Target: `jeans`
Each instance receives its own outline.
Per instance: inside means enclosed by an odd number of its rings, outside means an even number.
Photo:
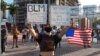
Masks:
[[[5,52],[5,49],[6,39],[1,39],[1,53]]]

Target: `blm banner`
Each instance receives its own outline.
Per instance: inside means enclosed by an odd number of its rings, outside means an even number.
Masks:
[[[47,18],[47,4],[27,4],[27,22],[29,22],[37,24],[46,24]]]

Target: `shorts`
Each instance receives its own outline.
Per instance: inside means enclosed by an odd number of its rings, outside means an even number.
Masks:
[[[54,51],[50,51],[46,52],[40,52],[40,55],[43,56],[54,56]]]
[[[26,39],[26,35],[23,35],[22,39]]]
[[[13,39],[18,39],[18,36],[14,35],[13,34]]]

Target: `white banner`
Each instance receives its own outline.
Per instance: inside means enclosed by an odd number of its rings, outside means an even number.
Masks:
[[[98,11],[100,14],[100,4],[98,7]]]
[[[32,23],[41,24],[46,24],[47,20],[47,4],[27,4],[27,21]]]
[[[69,15],[70,13],[71,18],[78,18],[79,16],[79,14],[81,10],[79,6],[70,6],[70,10]]]
[[[86,5],[88,6],[84,6],[83,9],[84,12],[82,13],[87,17],[95,17],[96,16],[97,6],[95,5]]]
[[[68,13],[69,9],[67,6],[51,6],[50,9],[50,16],[49,14],[50,20],[50,24],[52,25],[61,26],[65,26],[70,25],[70,17]]]
[[[100,19],[100,4],[98,7],[98,12],[96,13],[97,17],[99,17]]]

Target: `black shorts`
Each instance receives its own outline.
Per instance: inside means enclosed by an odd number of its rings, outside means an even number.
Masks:
[[[13,34],[13,39],[18,39],[18,36],[14,35]]]
[[[26,35],[22,35],[24,36],[21,38],[26,39]]]

